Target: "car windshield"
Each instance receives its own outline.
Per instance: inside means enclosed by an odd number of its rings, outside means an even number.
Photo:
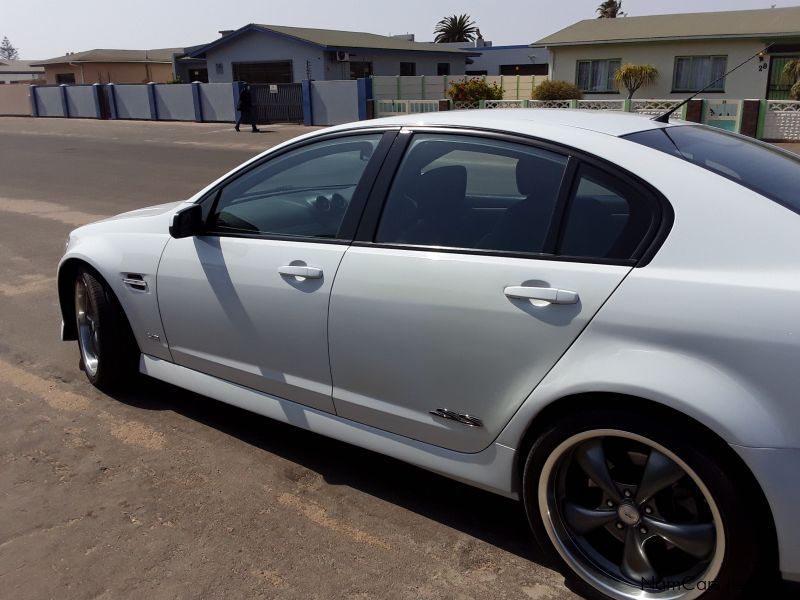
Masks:
[[[653,129],[623,136],[624,138],[681,158],[741,184],[775,201],[800,214],[800,157],[765,143],[709,127],[688,125]]]

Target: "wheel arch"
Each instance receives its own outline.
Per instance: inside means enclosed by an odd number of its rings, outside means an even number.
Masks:
[[[67,341],[77,340],[77,327],[74,317],[74,302],[73,283],[76,275],[81,267],[90,267],[105,283],[105,280],[95,266],[80,258],[75,257],[71,257],[64,260],[59,266],[57,276],[57,285],[59,304],[63,323],[62,340]]]
[[[60,308],[64,325],[63,327],[62,340],[67,341],[77,340],[77,327],[74,316],[75,311],[73,287],[75,278],[81,268],[89,270],[95,277],[99,279],[118,308],[131,337],[132,342],[136,345],[136,340],[132,333],[131,322],[126,310],[112,287],[96,266],[82,258],[70,257],[62,262],[58,270],[57,283]]]

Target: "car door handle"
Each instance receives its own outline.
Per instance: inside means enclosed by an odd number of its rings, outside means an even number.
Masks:
[[[285,276],[292,276],[301,277],[309,279],[318,279],[322,277],[323,273],[322,269],[314,267],[294,265],[287,265],[278,267],[278,274]]]
[[[509,286],[504,289],[504,293],[508,298],[539,300],[546,301],[552,304],[574,304],[578,302],[579,296],[577,292],[555,288],[550,288],[519,286]]]

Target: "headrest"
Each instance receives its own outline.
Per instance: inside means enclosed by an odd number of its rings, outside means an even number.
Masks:
[[[556,194],[560,185],[563,173],[563,169],[544,159],[533,156],[524,156],[519,159],[516,166],[516,181],[519,192],[526,197],[534,193],[543,198],[549,198]]]
[[[452,207],[457,210],[463,207],[466,194],[467,176],[467,171],[465,167],[460,165],[439,167],[423,173],[418,179],[415,197],[421,212],[435,211],[439,209],[446,209],[451,205],[457,205]]]

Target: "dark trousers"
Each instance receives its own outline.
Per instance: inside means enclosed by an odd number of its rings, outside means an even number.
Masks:
[[[243,122],[248,123],[252,126],[252,130],[254,131],[257,129],[255,119],[255,111],[249,110],[241,110],[237,119],[235,128],[236,126],[237,130]]]

